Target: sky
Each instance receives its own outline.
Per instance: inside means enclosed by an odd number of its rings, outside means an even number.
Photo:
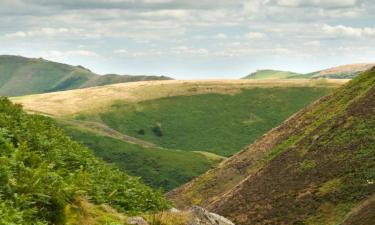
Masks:
[[[180,79],[240,78],[258,69],[276,69],[300,72],[310,72],[343,64],[363,62],[375,62],[375,0],[0,0],[0,54],[20,55],[30,57],[38,57],[74,65],[82,65],[97,73],[104,74],[108,73],[129,74],[165,75]]]

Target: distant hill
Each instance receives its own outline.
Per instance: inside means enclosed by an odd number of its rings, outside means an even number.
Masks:
[[[169,193],[168,197],[178,206],[183,207],[189,205],[201,205],[232,220],[238,225],[287,224],[312,225],[341,224],[349,225],[360,224],[375,224],[374,210],[375,206],[375,67],[363,73],[344,86],[338,89],[332,94],[322,98],[299,112],[240,152],[213,169],[189,183]]]
[[[323,70],[305,74],[292,72],[288,71],[270,70],[259,70],[249,75],[244,77],[243,79],[316,79],[320,78],[337,79],[351,79],[355,77],[359,74],[369,69],[375,65],[375,63],[362,63],[360,64],[354,64],[339,66]]]
[[[244,79],[286,79],[297,76],[302,75],[300,74],[288,71],[270,70],[257,70],[257,71],[243,78]]]
[[[54,62],[42,59],[31,58],[27,58],[19,56],[14,56],[4,55],[0,57],[0,95],[5,96],[16,96],[50,92],[67,90],[87,87],[98,86],[109,84],[148,80],[168,80],[172,78],[162,76],[146,76],[114,75],[116,74],[100,75],[96,74],[89,70],[81,66],[73,66]]]
[[[186,182],[214,167],[226,157],[234,154],[277,125],[294,113],[318,98],[331,92],[345,82],[345,80],[301,80],[226,80],[192,81],[151,81],[115,84],[91,88],[11,98],[14,102],[21,103],[28,111],[49,115],[57,119],[62,126],[74,139],[83,143],[94,150],[95,154],[105,160],[116,164],[126,172],[141,177],[148,184],[154,187],[162,187],[166,190],[170,190]]]

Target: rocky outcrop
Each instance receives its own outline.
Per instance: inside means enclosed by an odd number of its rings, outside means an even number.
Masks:
[[[197,206],[193,206],[189,211],[190,211],[192,215],[192,219],[189,221],[188,225],[235,225],[231,221],[217,214],[209,212],[203,208]]]
[[[213,213],[210,212],[203,208],[196,206],[193,207],[185,211],[181,211],[174,208],[169,211],[168,213],[174,215],[189,215],[187,220],[185,221],[187,222],[179,222],[179,224],[190,225],[236,225],[227,219],[217,214]],[[132,217],[128,218],[127,223],[127,224],[136,225],[149,225],[149,223],[142,217],[137,216],[139,217]]]

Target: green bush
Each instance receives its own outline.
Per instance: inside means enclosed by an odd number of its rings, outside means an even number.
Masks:
[[[64,213],[64,208],[78,197],[82,196],[97,204],[105,203],[123,212],[131,214],[141,212],[151,212],[170,207],[159,191],[154,191],[136,179],[97,159],[93,155],[88,149],[73,141],[60,129],[56,127],[53,121],[42,116],[30,115],[25,114],[20,106],[13,105],[7,98],[0,98],[0,194],[1,198],[0,213],[0,224],[29,224],[62,223],[66,220]]]

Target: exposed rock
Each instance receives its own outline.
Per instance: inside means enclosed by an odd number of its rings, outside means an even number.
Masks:
[[[127,219],[127,224],[136,225],[149,225],[147,221],[141,217],[131,217]]]
[[[212,213],[208,211],[203,208],[196,206],[195,206],[191,208],[190,211],[193,216],[193,217],[189,223],[187,224],[190,225],[236,225],[227,219],[219,215]]]
[[[173,213],[178,213],[181,211],[175,208],[172,208],[168,210],[170,211],[168,212]]]

